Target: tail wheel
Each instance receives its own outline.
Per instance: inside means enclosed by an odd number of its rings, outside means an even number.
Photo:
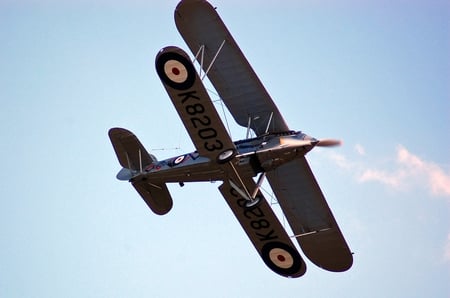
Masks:
[[[233,159],[235,155],[236,151],[233,149],[228,149],[224,151],[217,156],[217,162],[220,163],[225,163]]]

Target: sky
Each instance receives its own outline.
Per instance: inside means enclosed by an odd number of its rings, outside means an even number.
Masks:
[[[354,256],[353,268],[343,273],[326,272],[307,261],[307,273],[299,279],[288,279],[277,275],[265,266],[217,189],[222,182],[168,185],[174,201],[173,211],[163,217],[153,214],[130,185],[114,178],[120,167],[107,135],[110,127],[124,127],[134,132],[151,153],[162,159],[195,150],[155,71],[154,60],[159,49],[170,44],[188,48],[177,32],[173,19],[173,11],[178,1],[112,1],[0,0],[0,128],[2,167],[0,175],[0,297],[379,297],[450,297],[450,78],[450,2],[434,0],[356,1],[239,1],[211,0],[291,128],[318,138],[337,138],[344,141],[340,148],[315,148],[307,158]],[[246,131],[225,114],[233,140],[244,139]],[[279,206],[272,206],[283,222]]]

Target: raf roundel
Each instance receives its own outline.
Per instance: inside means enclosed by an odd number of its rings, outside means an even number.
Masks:
[[[281,248],[272,248],[269,252],[269,257],[270,259],[277,267],[285,269],[291,268],[293,266],[294,262],[293,256],[287,251]]]
[[[263,259],[267,266],[277,273],[288,277],[293,275],[297,273],[302,265],[301,258],[297,251],[291,247],[283,243],[279,242],[272,242],[265,245],[261,251]]]
[[[185,66],[183,64],[176,60],[168,60],[164,65],[164,71],[167,77],[172,81],[178,84],[183,83],[187,80],[188,76],[187,70]]]
[[[174,159],[173,163],[174,165],[178,165],[184,161],[185,157],[185,155],[182,155],[180,156],[175,159]]]
[[[166,52],[161,54],[157,57],[156,64],[156,69],[158,74],[160,78],[165,84],[174,89],[181,90],[187,90],[193,86],[196,78],[196,74],[195,69],[190,60],[185,57],[184,56],[174,52]]]

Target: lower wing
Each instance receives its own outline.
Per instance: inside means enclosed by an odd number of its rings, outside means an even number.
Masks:
[[[250,207],[246,207],[247,199],[242,196],[257,188],[256,184],[251,177],[240,177],[234,170],[232,165],[229,163],[222,166],[228,175],[219,189],[243,228],[263,260],[267,266],[275,272],[283,276],[290,277],[301,277],[306,271],[306,265],[270,206],[259,190],[257,195],[261,201],[256,206]]]
[[[352,266],[353,260],[352,254],[343,236],[316,180],[305,158],[304,157],[288,163],[279,167],[275,170],[267,173],[268,180],[289,223],[296,237],[298,242],[306,256],[316,265],[326,270],[338,272],[347,270]]]

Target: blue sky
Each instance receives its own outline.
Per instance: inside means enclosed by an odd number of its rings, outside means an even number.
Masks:
[[[187,48],[175,29],[173,11],[178,1],[6,1],[0,2],[0,127],[2,166],[0,180],[0,297],[223,297],[450,297],[450,80],[450,4],[446,1],[292,1],[263,3],[259,1],[212,1],[292,129],[301,130],[317,138],[341,138],[345,144],[338,148],[318,148],[309,153],[308,160],[354,255],[354,265],[349,271],[337,274],[321,270],[307,261],[308,271],[302,278],[291,280],[276,275],[265,266],[217,190],[221,182],[169,186],[175,205],[171,213],[163,217],[152,214],[131,186],[114,178],[120,168],[107,135],[108,128],[116,126],[128,128],[160,159],[193,150],[193,146],[154,69],[154,58],[160,48],[171,44]],[[235,125],[228,114],[233,139],[245,138],[245,129]]]

